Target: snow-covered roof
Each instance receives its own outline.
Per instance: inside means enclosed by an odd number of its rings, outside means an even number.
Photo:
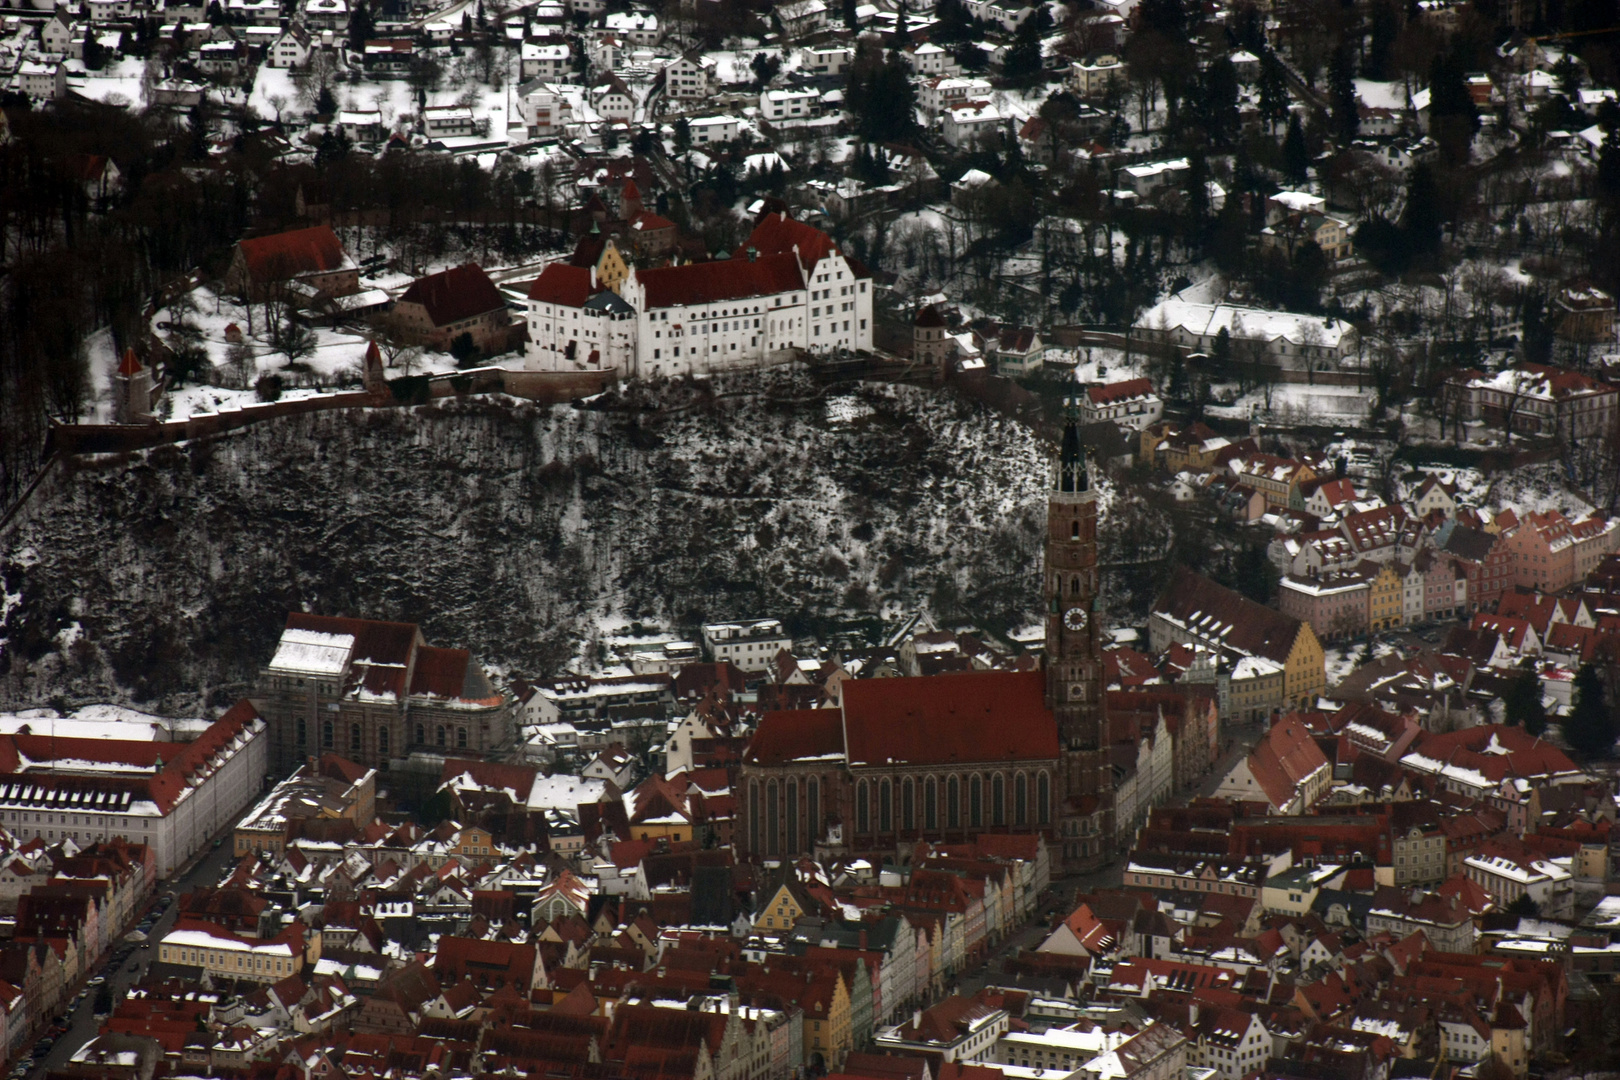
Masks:
[[[284,631],[269,667],[276,672],[336,677],[342,675],[346,669],[355,643],[354,635],[288,628]]]

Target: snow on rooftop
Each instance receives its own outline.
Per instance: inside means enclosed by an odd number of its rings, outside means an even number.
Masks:
[[[289,628],[284,631],[269,667],[279,672],[337,677],[343,675],[355,644],[354,635],[326,633],[318,631]]]

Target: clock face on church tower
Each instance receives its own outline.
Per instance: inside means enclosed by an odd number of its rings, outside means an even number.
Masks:
[[[1088,619],[1087,614],[1084,609],[1078,607],[1067,610],[1064,616],[1064,626],[1073,631],[1080,631],[1085,629]]]

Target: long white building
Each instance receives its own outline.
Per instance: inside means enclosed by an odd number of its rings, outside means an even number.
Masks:
[[[617,371],[621,376],[653,378],[741,369],[790,358],[794,351],[870,350],[872,343],[872,277],[864,267],[844,254],[827,234],[778,212],[763,217],[737,253],[730,259],[644,269],[633,267],[615,292],[599,285],[594,268],[560,263],[548,265],[529,290],[526,369],[542,371]]]
[[[52,735],[47,720],[30,729],[0,734],[0,823],[21,840],[38,837],[50,844],[69,838],[81,845],[121,837],[153,849],[158,877],[167,877],[199,851],[261,793],[269,763],[267,726],[253,706],[244,698],[189,743],[153,741],[150,723],[130,723],[128,738]]]

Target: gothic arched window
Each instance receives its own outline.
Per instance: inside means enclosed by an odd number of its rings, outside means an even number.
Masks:
[[[938,817],[937,788],[936,781],[932,776],[925,780],[924,791],[924,827],[928,830],[933,831],[938,829]]]
[[[901,785],[901,814],[902,828],[908,832],[915,830],[916,825],[915,814],[914,783],[910,778],[905,778]]]
[[[1028,821],[1027,812],[1027,777],[1021,772],[1015,776],[1014,785],[1014,824],[1020,826],[1026,825]]]
[[[870,833],[869,788],[868,782],[863,779],[858,783],[856,793],[856,831],[862,834]]]
[[[992,823],[996,826],[1006,825],[1004,780],[1002,774],[998,773],[992,777],[991,787]]]
[[[956,776],[952,776],[947,779],[946,790],[946,813],[947,827],[953,829],[959,828],[961,823],[960,788],[959,781]]]
[[[1037,819],[1040,824],[1047,824],[1051,821],[1050,798],[1050,781],[1047,773],[1042,772],[1037,777]]]
[[[886,778],[879,781],[878,794],[878,807],[879,831],[883,833],[891,832],[893,828],[893,807],[891,782]]]
[[[971,778],[969,785],[969,825],[976,828],[983,826],[983,803],[982,782],[980,777],[976,775]]]

